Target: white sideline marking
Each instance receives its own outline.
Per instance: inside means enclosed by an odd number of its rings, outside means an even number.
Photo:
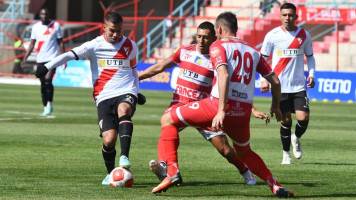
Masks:
[[[30,115],[38,115],[40,114],[32,112],[28,112],[14,111],[8,111],[10,110],[4,112],[12,114]]]

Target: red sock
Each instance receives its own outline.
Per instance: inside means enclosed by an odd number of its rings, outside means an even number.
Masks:
[[[178,160],[177,151],[179,144],[179,139],[178,128],[172,125],[168,125],[161,128],[161,134],[159,139],[158,146],[159,159],[162,158],[167,164],[167,172],[168,176],[173,176],[179,171],[178,168]]]
[[[268,181],[272,176],[271,172],[270,171],[267,167],[264,162],[260,157],[260,156],[251,150],[249,146],[241,147],[234,145],[234,146],[238,153],[239,151],[241,152],[240,156],[242,161],[246,164],[251,171],[260,178],[265,181]]]
[[[242,174],[247,171],[248,168],[246,166],[242,161],[237,155],[235,152],[233,154],[229,154],[226,158],[229,162],[229,163],[233,164],[239,171],[241,175]]]

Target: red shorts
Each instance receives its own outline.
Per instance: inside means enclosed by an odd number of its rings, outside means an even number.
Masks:
[[[173,107],[170,111],[171,116],[173,123],[179,127],[190,126],[209,130],[211,126],[213,119],[217,113],[218,105],[218,98],[209,97],[199,101],[189,103],[182,106],[177,107]],[[252,105],[247,103],[235,102],[228,102],[228,107],[225,118],[223,126],[223,131],[238,145],[244,146],[249,144],[250,132],[249,126],[250,122],[251,109]]]

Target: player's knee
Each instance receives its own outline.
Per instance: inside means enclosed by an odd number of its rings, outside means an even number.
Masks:
[[[171,117],[169,113],[164,113],[161,118],[161,126],[166,126],[172,124],[172,122]]]
[[[116,133],[113,133],[111,130],[110,132],[106,132],[102,133],[103,145],[110,147],[115,147],[116,139],[117,135],[116,137]]]
[[[52,85],[52,80],[50,79],[44,79],[44,83],[45,87],[48,87]]]

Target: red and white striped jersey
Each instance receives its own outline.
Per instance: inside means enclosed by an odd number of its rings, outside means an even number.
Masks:
[[[209,96],[211,90],[213,78],[214,75],[209,55],[205,55],[200,53],[197,49],[196,45],[190,45],[188,46],[184,46],[178,49],[172,56],[172,60],[180,66],[180,71],[177,79],[176,88],[173,94],[173,98],[172,103],[187,103],[199,100]]]
[[[265,61],[259,52],[242,41],[237,38],[230,37],[232,38],[224,38],[224,39],[215,41],[210,47],[210,55],[212,63],[215,70],[222,65],[226,63],[229,77],[228,100],[236,102],[243,102],[249,104],[253,104],[253,99],[255,87],[255,77],[256,71],[260,73],[263,77],[271,73],[271,68]],[[212,90],[211,95],[219,99],[219,94],[217,81],[216,81],[219,77],[215,76],[216,78],[214,81]],[[216,76],[216,70],[215,73]]]
[[[57,40],[62,38],[63,36],[61,28],[58,22],[57,22],[53,20],[47,25],[43,25],[41,21],[36,23],[32,26],[31,35],[31,39],[36,40],[36,45],[34,49],[37,52],[36,61],[38,63],[48,62],[56,57],[60,52],[60,47]]]
[[[313,55],[312,42],[311,36],[305,29],[299,28],[295,31],[286,31],[281,27],[277,27],[268,32],[266,36],[265,36],[261,50],[261,54],[269,57],[272,53],[272,66],[273,70],[279,78],[281,83],[281,93],[293,93],[301,91],[306,90],[305,86],[306,80],[304,73],[304,55],[309,56]]]
[[[118,42],[114,44],[107,42],[103,36],[98,36],[98,37],[77,47],[72,50],[79,59],[89,59],[91,67],[92,77],[94,90],[93,95],[97,105],[102,101],[111,98],[124,94],[129,93],[137,96],[138,90],[138,79],[136,67],[136,61],[137,47],[134,41],[124,37]]]

